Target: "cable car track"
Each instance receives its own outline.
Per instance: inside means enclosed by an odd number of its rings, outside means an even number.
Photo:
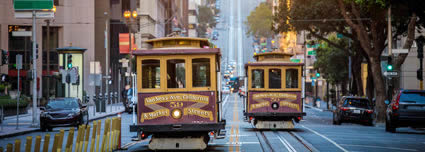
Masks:
[[[286,150],[290,152],[305,151],[315,152],[316,150],[307,143],[292,131],[282,131],[284,132],[276,131],[258,131],[257,133],[257,137],[260,143],[262,150],[265,152],[271,151],[272,152],[283,151],[279,147],[275,145],[276,146],[272,147],[271,140],[279,140],[286,149]],[[287,133],[287,137],[286,138],[280,133]],[[298,146],[297,148],[295,144],[299,144],[303,147]],[[265,132],[269,133],[271,134],[266,135]],[[291,137],[293,139],[289,139],[288,136]]]

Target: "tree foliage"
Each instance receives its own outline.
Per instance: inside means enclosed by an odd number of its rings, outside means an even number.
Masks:
[[[199,6],[198,9],[199,13],[198,18],[199,25],[198,23],[198,31],[200,36],[205,35],[206,32],[208,28],[214,28],[216,25],[217,24],[214,18],[214,15],[212,9],[207,6]]]
[[[273,36],[274,33],[272,29],[273,21],[273,17],[272,10],[271,6],[268,3],[264,2],[259,4],[261,5],[256,7],[254,11],[253,10],[247,18],[247,20],[245,23],[248,27],[247,35],[248,34],[253,36],[268,37]]]
[[[338,84],[347,82],[348,68],[348,52],[335,47],[324,41],[320,41],[320,46],[317,50],[317,60],[314,64],[314,68],[319,70],[319,72],[324,75],[322,76],[327,79],[326,80],[332,84]],[[329,40],[333,42],[342,46],[348,45],[348,40],[346,39],[338,39],[335,35],[331,35],[330,37],[329,35]]]
[[[280,5],[278,9],[279,13],[275,15],[274,20],[278,25],[275,30],[279,32],[285,32],[291,30],[285,23],[286,16],[290,16],[290,21],[297,31],[309,31],[311,35],[326,42],[330,45],[344,49],[331,41],[325,37],[330,33],[337,32],[358,42],[361,49],[355,50],[360,53],[364,53],[367,58],[373,79],[377,101],[378,117],[378,121],[382,122],[384,119],[384,115],[385,106],[384,101],[386,97],[385,86],[382,75],[381,62],[381,55],[386,47],[387,31],[387,17],[388,19],[387,11],[390,5],[392,12],[393,38],[406,35],[407,39],[402,47],[409,50],[415,37],[415,27],[423,27],[425,16],[424,5],[425,7],[425,1],[421,0],[300,0],[292,1],[292,5],[289,12],[286,4],[286,0],[281,0]],[[397,69],[404,61],[406,56],[400,55],[393,65]]]

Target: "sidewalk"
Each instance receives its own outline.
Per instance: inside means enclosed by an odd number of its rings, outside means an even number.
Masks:
[[[311,97],[306,97],[305,105],[306,107],[314,109],[322,112],[325,111],[332,111],[332,109],[336,108],[332,105],[330,105],[330,109],[327,109],[327,103],[325,101],[321,100],[318,103],[314,108],[313,104],[313,100],[315,100]]]
[[[31,126],[32,122],[32,108],[28,108],[28,114],[24,114],[19,116],[19,128],[20,129],[16,130],[16,116],[13,116],[5,117],[3,121],[0,125],[0,138],[16,136],[32,132],[35,132],[40,130],[39,126],[33,127]],[[106,112],[94,112],[95,109],[94,106],[88,106],[89,120],[90,121],[92,121],[104,118],[110,116],[116,115],[116,114],[124,112],[124,108],[122,103],[113,104],[113,105],[107,105],[106,110]],[[40,111],[41,110],[37,109],[37,119],[39,119],[39,115]]]

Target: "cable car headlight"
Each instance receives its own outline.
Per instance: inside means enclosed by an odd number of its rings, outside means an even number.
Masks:
[[[274,103],[273,102],[271,106],[273,110],[277,110],[279,108],[279,104],[275,102]]]
[[[182,111],[179,109],[173,109],[171,112],[172,117],[175,119],[180,119],[182,116]]]

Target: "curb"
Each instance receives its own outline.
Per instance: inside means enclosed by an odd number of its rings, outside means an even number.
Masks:
[[[32,130],[28,130],[20,132],[13,133],[4,135],[0,135],[0,138],[6,138],[22,135],[29,133],[41,131],[40,128],[35,128]],[[91,119],[89,119],[89,123],[90,122],[108,117],[116,115],[119,113],[123,113],[125,111],[123,110],[109,114],[98,117]]]

